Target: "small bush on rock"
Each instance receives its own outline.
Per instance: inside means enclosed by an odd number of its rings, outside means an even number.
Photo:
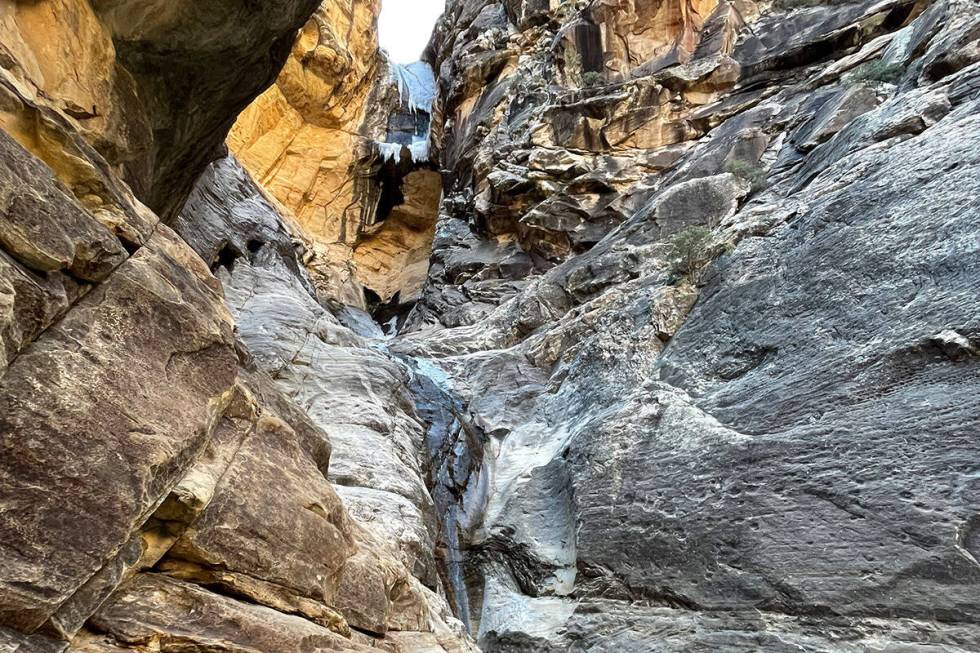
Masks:
[[[903,76],[905,71],[903,66],[896,64],[889,64],[879,59],[878,60],[867,62],[856,68],[851,74],[849,79],[853,83],[888,83],[893,84],[898,82]]]
[[[540,71],[535,70],[529,71],[524,70],[521,74],[517,75],[517,81],[514,87],[516,97],[520,99],[525,99],[536,95],[545,91],[547,84],[546,80],[541,76]]]
[[[767,172],[763,167],[744,160],[733,160],[728,163],[725,168],[726,171],[750,183],[752,192],[757,192],[763,190],[766,186]]]
[[[593,88],[604,85],[605,81],[605,77],[602,73],[593,71],[583,73],[582,78],[583,87],[589,88]]]
[[[682,276],[687,275],[693,284],[700,285],[703,280],[704,271],[714,258],[713,237],[711,230],[700,226],[694,226],[681,231],[671,239],[669,253],[671,260],[671,270],[675,275]]]

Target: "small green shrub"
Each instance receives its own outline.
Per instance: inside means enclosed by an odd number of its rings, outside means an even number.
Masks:
[[[896,64],[888,64],[879,58],[878,60],[867,62],[857,67],[850,75],[849,79],[851,83],[889,83],[893,84],[898,82],[904,74],[905,70],[903,66]]]
[[[680,276],[687,275],[695,285],[699,285],[703,280],[704,271],[714,258],[713,237],[711,230],[700,226],[692,226],[678,233],[671,239],[669,253],[671,261],[671,271],[676,275]]]
[[[773,7],[783,9],[807,8],[820,6],[824,5],[833,4],[827,0],[775,0],[773,3]]]
[[[582,62],[581,57],[577,51],[570,47],[566,51],[564,59],[564,71],[568,81],[574,86],[582,86]]]
[[[731,161],[726,165],[725,170],[730,173],[750,183],[752,192],[759,192],[765,188],[768,174],[764,168],[748,161],[740,160],[736,159]]]
[[[594,71],[590,71],[582,74],[582,82],[584,87],[589,88],[594,88],[605,84],[605,77],[602,73]]]
[[[514,85],[515,94],[518,98],[523,99],[536,95],[546,89],[547,83],[538,70],[533,71],[524,71],[516,76],[517,81]]]

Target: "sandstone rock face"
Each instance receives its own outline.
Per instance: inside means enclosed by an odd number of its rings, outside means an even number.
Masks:
[[[976,292],[978,262],[980,23],[969,2],[713,3],[582,3],[551,9],[547,2],[451,2],[429,50],[441,83],[433,131],[446,181],[429,282],[404,334],[389,346],[416,372],[416,399],[431,426],[436,488],[450,597],[485,651],[975,650],[980,647],[976,469],[978,412],[971,397],[980,381]],[[677,244],[701,232],[705,272],[685,268]]]
[[[315,257],[327,261],[326,278],[319,284],[337,298],[356,305],[362,301],[349,260],[351,243],[357,238],[363,210],[364,178],[369,172],[363,160],[370,156],[370,142],[384,135],[385,121],[379,117],[391,109],[377,110],[382,98],[378,84],[385,72],[385,63],[378,53],[376,21],[381,6],[378,0],[332,0],[323,3],[303,29],[276,83],[242,113],[230,135],[229,145],[256,180],[292,214],[316,243]]]
[[[237,112],[274,78],[300,27],[315,9],[310,3],[82,3],[46,2],[0,4],[3,55],[0,148],[0,629],[0,651],[363,651],[471,651],[471,646],[438,594],[429,524],[435,520],[417,461],[421,429],[403,392],[402,369],[332,317],[313,299],[313,284],[299,259],[306,242],[233,159],[222,159],[205,170]],[[275,355],[323,330],[337,337],[311,353],[329,370],[333,344],[347,345],[350,377],[334,376],[333,398],[304,383],[296,387],[321,398],[308,412],[287,395],[295,388],[270,376]],[[294,337],[268,352],[260,331],[270,328]],[[330,468],[332,446],[328,429],[353,447]],[[350,498],[338,495],[334,479],[350,487]],[[309,315],[283,312],[282,299]],[[350,417],[332,413],[350,400]],[[392,402],[403,409],[380,421]],[[184,204],[191,186],[204,172],[192,199]],[[270,307],[284,324],[266,321]],[[375,469],[362,469],[360,459],[376,461]],[[263,278],[260,259],[275,271]]]
[[[38,111],[53,110],[113,166],[141,200],[168,221],[178,212],[203,166],[214,156],[235,116],[272,81],[285,60],[296,31],[316,6],[315,0],[255,3],[226,0],[203,7],[197,2],[134,2],[127,0],[45,0],[41,2],[4,2],[0,32],[4,54],[4,85],[28,106],[16,107],[9,101],[4,103],[4,128],[56,169],[79,164],[61,144],[47,141],[52,138],[33,116]],[[41,142],[34,148],[27,144],[34,139]]]
[[[400,166],[400,154],[378,144],[397,144],[403,117],[413,125],[417,116],[424,116],[426,138],[431,99],[417,105],[398,83],[402,67],[391,64],[378,48],[377,23],[379,0],[326,0],[303,29],[276,83],[241,115],[229,138],[229,145],[257,181],[295,218],[311,241],[306,263],[322,296],[367,309],[369,304],[410,302],[416,298],[425,279],[441,188],[441,177],[426,167],[426,158]]]
[[[971,0],[569,2],[452,0],[422,64],[391,68],[376,52],[373,1],[214,3],[44,0],[0,5],[0,651],[56,653],[368,651],[456,653],[483,651],[980,651],[980,487],[977,482],[980,346],[976,291],[980,266],[980,19]],[[217,150],[240,108],[276,81],[238,121],[229,143],[242,160]]]
[[[633,0],[601,0],[577,23],[573,23],[570,31],[576,36],[574,45],[580,52],[580,59],[588,70],[606,70],[624,75],[642,66],[653,67],[682,62],[688,59],[700,43],[705,21],[720,4],[717,0],[667,0],[662,2],[646,3]],[[589,67],[590,60],[594,60],[600,66]]]

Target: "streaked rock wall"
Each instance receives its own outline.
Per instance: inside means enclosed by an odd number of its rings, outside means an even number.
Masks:
[[[316,8],[312,2],[0,2],[0,326],[0,649],[6,651],[239,650],[469,650],[436,590],[424,516],[426,489],[418,475],[401,483],[417,491],[378,527],[368,527],[375,506],[392,506],[369,495],[375,486],[355,489],[366,497],[341,498],[334,483],[358,467],[341,459],[331,471],[331,425],[345,442],[355,439],[348,424],[329,424],[272,378],[283,370],[266,367],[234,284],[214,275],[249,269],[251,259],[264,256],[278,266],[270,291],[273,305],[286,295],[311,312],[309,323],[288,322],[301,342],[333,320],[317,302],[302,262],[303,239],[240,167],[222,153],[224,138],[240,110],[275,80],[299,31]],[[374,387],[350,407],[361,415],[376,414],[399,387],[398,366],[384,358]],[[352,72],[321,55],[314,64],[325,85]],[[368,344],[334,321],[339,338],[364,355]],[[321,28],[345,30],[332,14],[320,12]],[[399,428],[412,428],[411,403],[403,402]],[[373,379],[369,366],[354,366],[353,373]],[[254,288],[249,301],[269,300]]]
[[[548,3],[452,1],[429,50],[441,82],[434,127],[446,185],[429,282],[407,332],[389,346],[431,380],[421,396],[438,429],[438,499],[448,504],[440,533],[454,575],[447,584],[484,651],[973,650],[980,646],[976,460],[980,337],[976,317],[978,180],[977,139],[980,30],[974,2],[948,1]],[[680,244],[696,237],[705,269],[692,269]],[[427,406],[439,394],[452,420]]]

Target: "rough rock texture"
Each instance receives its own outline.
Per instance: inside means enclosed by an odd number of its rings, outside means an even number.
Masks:
[[[471,649],[437,592],[428,524],[433,520],[413,448],[422,445],[410,400],[400,398],[402,368],[341,325],[312,298],[313,286],[299,260],[305,243],[232,158],[206,168],[240,109],[274,79],[297,32],[315,8],[307,3],[41,2],[0,4],[2,37],[0,141],[0,651],[110,651],[463,651]],[[337,402],[352,411],[347,422],[329,402],[318,404],[334,421],[289,399],[290,386],[272,377],[257,329],[295,329],[295,340],[276,343],[282,351],[330,322],[351,350],[351,378],[338,377]],[[249,321],[245,307],[271,298],[231,277],[261,257],[275,263],[275,285],[312,317],[279,313],[288,325]],[[330,427],[349,452],[331,469]],[[390,452],[373,471],[359,465],[384,446]],[[404,409],[386,421],[377,417],[399,400]],[[351,498],[338,495],[334,479],[351,488]],[[177,216],[200,173],[199,189]],[[335,373],[325,358],[322,376]]]
[[[238,111],[242,110],[275,78],[289,51],[296,29],[304,23],[317,4],[316,0],[246,3],[236,0],[223,0],[205,5],[188,0],[144,2],[129,0],[44,0],[36,2],[4,2],[0,16],[0,36],[4,57],[4,84],[30,106],[21,108],[4,101],[2,126],[24,144],[33,138],[42,142],[31,149],[54,168],[81,164],[59,143],[46,142],[51,137],[33,115],[38,111],[53,110],[98,151],[143,202],[168,221],[180,209],[198,174],[219,148]]]
[[[303,29],[277,81],[240,116],[229,138],[231,147],[257,180],[300,220],[311,234],[340,241],[348,235],[337,230],[353,229],[360,217],[351,173],[361,145],[372,133],[359,134],[365,121],[379,136],[383,134],[384,120],[369,103],[378,77],[386,64],[378,54],[376,19],[380,11],[379,0],[337,0],[323,3]],[[336,214],[336,219],[327,220],[327,213]]]
[[[355,305],[364,302],[349,264],[350,245],[359,234],[364,208],[366,178],[372,141],[383,136],[386,127],[384,116],[390,109],[380,107],[383,94],[377,85],[385,74],[386,64],[378,52],[376,20],[381,8],[379,0],[332,0],[323,2],[301,32],[276,83],[241,115],[229,137],[229,146],[258,181],[299,223],[316,244],[311,253],[325,269],[319,285],[339,299]]]
[[[828,3],[582,3],[490,2],[451,2],[429,50],[441,82],[433,129],[446,187],[428,285],[405,334],[388,346],[416,372],[416,399],[429,422],[447,592],[485,651],[650,650],[972,651],[980,649],[977,447],[980,327],[976,298],[980,201],[980,20],[972,2],[852,1]],[[715,261],[702,273],[683,268],[672,242],[695,226],[709,230],[700,254]]]
[[[467,629],[485,651],[980,651],[979,329],[976,291],[980,266],[980,18],[969,0],[563,2],[452,0],[422,65],[381,73],[372,42],[375,3],[330,1],[314,16],[309,3],[0,2],[0,652],[475,651]],[[240,123],[233,149],[289,162],[287,174],[259,172],[262,189],[235,158],[214,151],[240,108],[277,74],[298,32],[300,37],[276,86]],[[398,317],[421,281],[437,199],[444,188],[425,291],[397,337],[386,337],[372,317]],[[350,181],[362,183],[351,238],[333,230],[345,215],[325,200]],[[324,132],[294,151],[282,143],[314,126]],[[365,113],[371,93],[386,110]],[[439,91],[422,81],[431,63]],[[316,232],[317,211],[332,228]]]
[[[275,206],[266,199],[233,157],[215,162],[203,176],[179,220],[182,235],[202,256],[215,261],[215,270],[236,323],[237,332],[258,370],[270,375],[278,392],[289,398],[318,435],[296,438],[287,433],[276,442],[253,441],[238,449],[237,456],[224,473],[225,493],[216,497],[157,567],[174,577],[227,586],[230,592],[288,613],[298,613],[323,626],[377,634],[398,633],[390,643],[394,650],[414,650],[412,641],[424,643],[434,651],[464,651],[468,647],[460,627],[441,598],[433,557],[435,512],[424,478],[421,454],[424,432],[406,390],[405,374],[399,365],[318,303],[305,270],[298,264],[289,233]],[[212,256],[218,242],[233,245],[244,238],[249,242],[236,257]],[[300,465],[311,440],[311,464]],[[330,482],[324,477],[328,458]]]

